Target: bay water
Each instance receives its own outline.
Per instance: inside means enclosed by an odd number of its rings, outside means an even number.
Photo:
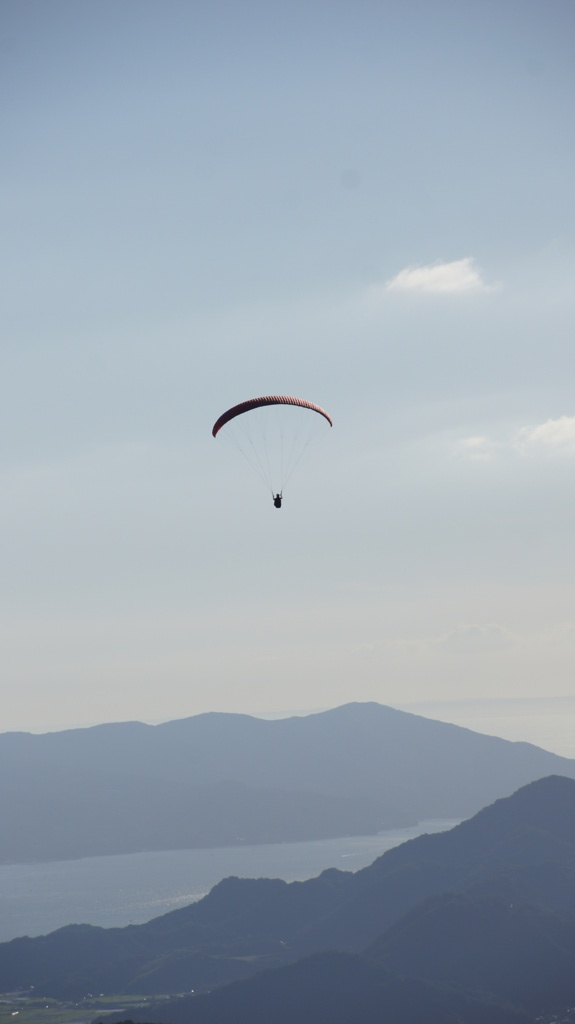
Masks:
[[[84,923],[108,927],[142,923],[201,898],[224,877],[275,877],[290,881],[305,880],[330,867],[354,871],[368,865],[385,851],[425,832],[443,831],[453,826],[456,821],[431,821],[409,828],[387,831],[374,836],[348,837],[310,842],[143,853],[38,864],[0,865],[0,942],[24,935],[34,936],[45,934],[67,924]],[[527,741],[566,757],[575,758],[575,696],[487,700],[453,700],[420,702],[402,706],[404,710],[514,741]]]
[[[458,822],[435,820],[374,835],[305,842],[206,849],[150,852],[46,863],[0,865],[0,941],[7,941],[18,936],[46,934],[64,925],[85,923],[106,927],[139,924],[200,899],[223,878],[233,875],[246,878],[271,877],[291,881],[302,881],[318,875],[326,868],[355,871],[370,864],[384,852],[420,834],[444,831]]]

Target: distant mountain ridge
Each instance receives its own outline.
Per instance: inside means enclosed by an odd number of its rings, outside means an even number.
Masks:
[[[524,743],[514,743],[372,703],[352,704],[314,715],[269,721],[241,715],[211,713],[156,726],[120,723],[48,734],[0,733],[0,862],[63,859],[140,851],[310,840],[352,834],[369,834],[434,818],[461,818],[533,780],[552,773],[575,778],[575,762]]]

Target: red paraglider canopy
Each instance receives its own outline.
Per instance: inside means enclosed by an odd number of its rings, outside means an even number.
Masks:
[[[296,397],[275,395],[256,398],[245,401],[229,409],[220,416],[212,428],[212,436],[216,437],[220,429],[231,420],[244,413],[261,407],[273,405],[289,405],[296,406],[308,409],[321,415],[333,426],[332,420],[326,411],[316,404]]]

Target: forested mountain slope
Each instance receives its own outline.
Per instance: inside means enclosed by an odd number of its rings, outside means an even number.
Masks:
[[[555,776],[536,781],[446,833],[422,836],[384,854],[367,868],[352,874],[332,870],[301,884],[274,880],[225,879],[202,900],[143,925],[111,930],[76,925],[37,939],[19,939],[0,945],[0,991],[30,987],[56,997],[80,997],[88,991],[157,993],[209,989],[268,967],[278,967],[313,953],[333,949],[366,955],[383,970],[391,967],[409,973],[402,957],[410,958],[409,946],[397,937],[423,931],[423,924],[410,925],[410,920],[425,922],[455,909],[471,921],[475,912],[496,920],[500,911],[511,930],[515,921],[529,920],[543,956],[561,940],[566,953],[565,967],[571,969],[571,936],[575,918],[575,780]],[[444,929],[446,950],[458,943],[456,926]],[[434,964],[421,959],[421,982],[433,978]],[[516,910],[507,923],[505,906],[514,901],[528,910]],[[544,921],[554,919],[545,934]],[[562,933],[559,917],[568,923]]]
[[[331,948],[207,993],[152,1005],[138,1019],[176,1024],[262,1024],[349,1024],[407,1020],[423,1024],[508,1024],[563,1019],[575,1000],[575,783],[570,778],[550,777],[534,783],[482,811],[471,820],[442,835],[420,837],[383,855],[369,868],[338,880],[338,873],[329,873],[338,906],[326,913],[327,899],[310,914],[311,925],[302,929],[302,889],[287,886],[285,891],[299,894],[291,938],[286,941],[286,959],[318,936],[331,937]],[[227,920],[237,941],[259,929],[260,942],[272,936],[280,888],[246,890],[238,879],[214,890],[215,906],[204,900],[203,923]],[[376,940],[353,953],[361,934],[379,927]],[[290,924],[285,905],[280,927]]]

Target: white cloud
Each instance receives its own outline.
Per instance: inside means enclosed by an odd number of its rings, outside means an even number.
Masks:
[[[469,461],[490,461],[496,456],[508,456],[562,453],[575,456],[575,416],[562,416],[555,419],[550,419],[538,425],[522,427],[513,435],[501,440],[496,440],[486,435],[476,435],[461,439],[455,444],[454,453],[457,457]]]
[[[562,416],[556,419],[550,419],[543,423],[535,426],[522,428],[517,435],[515,443],[517,447],[524,450],[535,447],[545,447],[557,451],[575,454],[575,416]]]
[[[492,459],[494,450],[498,445],[486,436],[471,436],[458,442],[456,449],[456,454],[462,458],[473,461],[489,461]]]
[[[442,294],[489,290],[489,286],[484,282],[473,258],[467,257],[459,260],[448,262],[438,261],[430,265],[418,267],[407,267],[401,271],[394,277],[387,281],[385,287],[387,291],[405,291]]]

